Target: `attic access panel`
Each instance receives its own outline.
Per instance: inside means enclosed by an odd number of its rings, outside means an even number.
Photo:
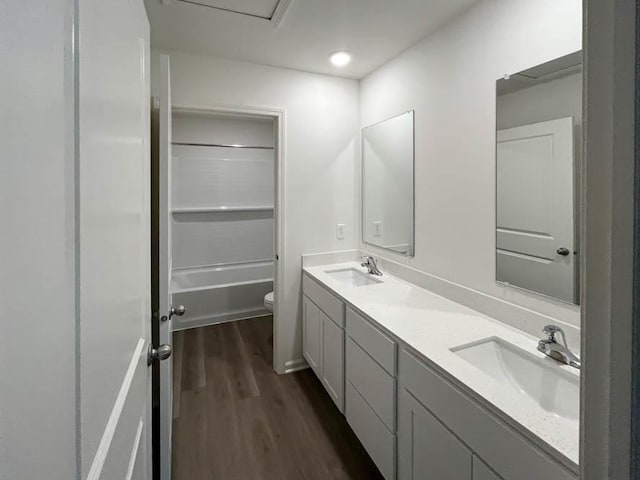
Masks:
[[[202,6],[224,11],[270,20],[272,19],[281,0],[177,0],[179,2]]]

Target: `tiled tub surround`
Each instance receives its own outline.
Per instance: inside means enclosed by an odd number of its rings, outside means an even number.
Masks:
[[[362,314],[375,325],[399,341],[398,352],[408,351],[487,411],[502,421],[571,472],[577,473],[579,446],[579,421],[560,417],[547,411],[531,399],[513,393],[509,386],[495,379],[452,352],[452,348],[492,337],[498,337],[540,358],[545,357],[535,349],[538,339],[466,307],[402,280],[383,270],[382,283],[358,287],[350,286],[331,277],[326,271],[344,268],[364,270],[357,261],[320,265],[322,257],[305,257],[303,270],[305,274],[332,292],[358,313]],[[353,251],[331,256],[332,260],[344,260],[361,253]],[[563,369],[572,375],[578,375],[575,369],[557,364],[557,368]]]

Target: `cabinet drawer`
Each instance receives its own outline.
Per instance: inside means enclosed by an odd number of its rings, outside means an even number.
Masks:
[[[345,319],[344,310],[344,303],[325,288],[305,274],[303,274],[303,293],[310,299],[327,315],[341,328],[344,328]]]
[[[359,346],[350,338],[346,341],[346,372],[347,378],[391,432],[395,432],[395,399],[396,379],[390,375]]]
[[[396,437],[385,426],[348,380],[346,386],[346,417],[349,424],[386,480],[395,480],[395,445]]]
[[[475,453],[480,457],[505,480],[538,480],[544,478],[559,480],[575,480],[577,476],[528,440],[523,435],[482,407],[443,377],[404,349],[399,356],[399,374],[398,381],[401,394],[406,390],[421,403],[425,406]]]
[[[351,309],[347,308],[346,318],[347,317],[346,325],[347,334],[386,370],[392,376],[396,376],[396,344],[393,340]]]

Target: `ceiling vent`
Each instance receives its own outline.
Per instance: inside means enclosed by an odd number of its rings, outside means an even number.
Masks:
[[[167,5],[172,3],[187,4],[192,6],[203,7],[229,13],[236,14],[263,20],[270,21],[276,28],[280,24],[292,0],[161,0],[162,4]]]

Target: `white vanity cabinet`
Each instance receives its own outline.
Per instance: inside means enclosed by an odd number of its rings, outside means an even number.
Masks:
[[[431,478],[441,480],[472,480],[473,464],[473,453],[460,441],[406,389],[401,389],[399,394],[398,429],[398,480],[427,479]]]
[[[425,479],[432,478],[442,480],[503,480],[492,471],[480,458],[475,455],[423,405],[405,389],[401,389],[399,393],[398,425],[398,480],[406,480]]]
[[[322,351],[323,365],[321,377],[322,382],[337,406],[341,413],[344,413],[344,329],[334,322],[331,318],[326,315],[322,314]]]
[[[399,354],[398,393],[398,479],[403,480],[423,478],[436,478],[440,480],[538,480],[545,478],[557,480],[575,480],[577,476],[553,459],[521,434],[495,416],[411,353],[403,349]]]
[[[344,303],[319,284],[303,274],[303,354],[308,363],[320,380],[340,411],[344,414],[344,315]]]
[[[385,323],[379,322],[366,309],[367,299],[379,295],[384,301],[383,288],[371,287],[372,296],[352,294],[350,288],[330,290],[331,280],[321,283],[323,271],[314,276],[315,270],[303,273],[303,349],[305,358],[325,387],[385,479],[390,480],[577,480],[577,469],[567,457],[563,462],[551,445],[531,434],[524,425],[512,421],[485,398],[448,373],[427,354],[415,350],[389,326],[404,318],[400,315]],[[439,315],[440,298],[432,310],[425,310],[425,315]],[[414,320],[416,331],[421,334],[430,331]]]
[[[346,308],[346,405],[345,414],[348,422],[383,475],[388,480],[396,479],[396,397],[397,345],[395,341],[377,328],[370,322],[350,308]]]
[[[319,378],[322,374],[322,329],[323,331],[321,312],[319,308],[305,295],[303,297],[303,354],[307,362]]]
[[[474,455],[473,460],[472,466],[473,474],[472,476],[473,480],[503,480],[495,473],[478,457]]]

